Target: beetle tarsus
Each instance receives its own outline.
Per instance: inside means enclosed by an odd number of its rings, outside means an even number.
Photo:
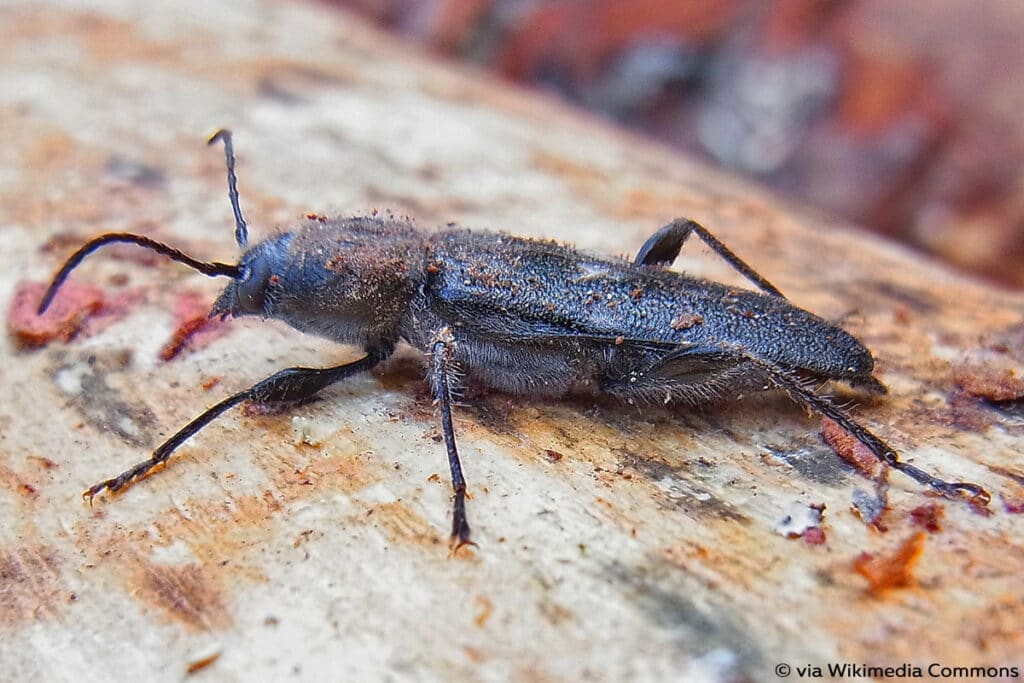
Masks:
[[[465,498],[466,490],[464,484],[455,490],[453,498],[453,516],[452,531],[449,544],[450,552],[452,556],[458,553],[459,549],[466,545],[470,546],[477,547],[477,544],[471,540],[471,530],[466,518],[465,505]]]
[[[112,493],[117,493],[137,480],[146,476],[155,468],[160,465],[162,461],[154,461],[152,458],[139,463],[115,477],[96,484],[84,491],[82,495],[91,505],[96,495],[106,490]]]
[[[954,500],[958,500],[966,498],[971,505],[982,507],[987,507],[991,500],[991,496],[989,492],[979,485],[967,482],[948,482],[937,479],[929,484],[946,497]]]
[[[968,482],[949,482],[936,477],[915,466],[901,460],[896,452],[889,448],[884,448],[879,459],[895,469],[912,478],[919,483],[930,487],[945,497],[952,500],[962,500],[966,498],[970,504],[986,508],[991,499],[989,492],[979,485]],[[872,444],[861,439],[858,434],[851,432],[871,449]]]

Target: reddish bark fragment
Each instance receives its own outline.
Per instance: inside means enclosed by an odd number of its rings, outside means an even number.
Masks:
[[[948,413],[941,416],[942,421],[962,430],[971,431],[980,433],[992,426],[995,421],[993,413],[985,404],[976,397],[961,389],[953,391],[947,398]]]
[[[927,533],[921,530],[905,540],[893,554],[878,556],[868,553],[862,553],[854,562],[853,569],[868,581],[870,592],[877,594],[889,589],[913,586],[916,582],[913,571],[923,551]]]
[[[208,315],[210,305],[201,294],[194,292],[186,292],[177,296],[174,303],[174,314],[178,324],[171,337],[161,350],[159,356],[161,360],[168,361],[174,358],[187,348],[194,351],[205,347],[227,332],[227,328],[220,319],[211,319]]]
[[[104,293],[98,288],[90,285],[66,282],[44,315],[37,315],[38,305],[47,288],[47,284],[24,281],[17,285],[7,316],[8,329],[21,347],[36,347],[45,345],[55,340],[70,341],[83,327],[89,318],[99,313],[104,307]]]
[[[955,381],[965,391],[974,396],[998,402],[1019,400],[1024,398],[1024,377],[1020,376],[1013,368],[1001,368],[977,366],[961,366],[955,369]]]
[[[219,658],[221,653],[218,651],[202,657],[188,663],[186,667],[186,673],[190,675],[194,674],[212,665]]]
[[[1008,498],[1005,494],[1002,496],[1004,511],[1010,514],[1020,514],[1024,513],[1024,499],[1019,498],[1015,499]]]
[[[805,542],[810,545],[820,545],[825,543],[826,537],[824,530],[819,527],[810,527],[805,530],[802,536]]]
[[[884,470],[882,464],[878,459],[867,447],[834,421],[825,417],[822,421],[822,436],[835,453],[858,469],[866,477],[877,480]]]
[[[545,456],[548,461],[552,463],[559,462],[564,456],[560,452],[553,450],[547,449],[545,452]]]
[[[942,530],[941,521],[944,515],[944,508],[940,505],[936,503],[929,503],[914,508],[910,513],[912,523],[932,533],[938,532]]]

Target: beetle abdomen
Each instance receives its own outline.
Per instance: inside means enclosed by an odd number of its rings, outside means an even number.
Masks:
[[[468,332],[531,345],[544,338],[622,340],[631,343],[681,344],[706,346],[728,345],[787,368],[807,371],[823,377],[849,379],[870,376],[874,361],[866,348],[847,332],[781,298],[731,287],[657,268],[636,265],[623,260],[582,254],[563,245],[485,233],[452,232],[439,234],[430,245],[432,272],[428,277],[429,295],[444,317]]]

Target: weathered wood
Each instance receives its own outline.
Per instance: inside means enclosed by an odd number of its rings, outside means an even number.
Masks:
[[[821,440],[819,419],[806,417],[782,396],[757,396],[700,410],[643,409],[584,401],[547,402],[495,395],[468,398],[455,417],[472,497],[469,510],[479,548],[447,557],[449,490],[438,421],[413,354],[329,392],[324,400],[283,415],[228,414],[189,443],[165,471],[90,509],[79,497],[85,487],[124,469],[204,407],[286,365],[333,365],[355,354],[273,324],[238,320],[165,362],[177,326],[195,318],[196,302],[211,303],[221,284],[124,248],[90,261],[72,280],[99,288],[105,311],[69,342],[23,351],[10,334],[2,340],[4,403],[0,410],[0,678],[7,680],[181,680],[191,664],[208,680],[353,679],[502,680],[769,679],[776,664],[824,666],[829,663],[1020,666],[1024,643],[1024,535],[1019,511],[1024,495],[1022,402],[985,403],[969,392],[1012,398],[1021,372],[1022,298],[981,287],[897,249],[784,206],[765,193],[547,101],[410,52],[356,20],[298,3],[107,2],[5,4],[0,10],[0,81],[4,143],[0,161],[0,223],[4,230],[0,294],[11,315],[18,283],[45,280],[72,246],[103,230],[136,230],[223,262],[234,258],[221,152],[203,147],[204,136],[223,125],[235,129],[243,205],[258,237],[304,214],[395,209],[429,226],[453,220],[467,226],[558,238],[598,252],[631,253],[655,229],[677,215],[701,219],[801,306],[838,320],[874,349],[891,396],[861,403],[854,411],[916,464],[951,479],[978,481],[994,493],[992,517],[936,498],[894,473],[884,532],[860,522],[850,510],[852,490],[871,486]],[[689,245],[677,267],[741,284],[725,265]],[[781,521],[823,504],[822,534],[787,539]],[[943,508],[939,531],[923,532],[911,512],[934,502]]]

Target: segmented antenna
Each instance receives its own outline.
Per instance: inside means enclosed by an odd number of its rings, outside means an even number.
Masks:
[[[87,256],[105,245],[113,243],[132,243],[154,251],[173,260],[184,264],[208,276],[226,276],[238,279],[242,270],[238,265],[216,262],[206,262],[195,259],[174,248],[144,236],[128,233],[108,233],[95,238],[86,243],[71,255],[55,274],[37,309],[37,314],[42,315],[51,304],[60,287],[69,275]]]
[[[229,191],[229,199],[233,209],[236,226],[235,237],[237,245],[243,248],[247,245],[248,237],[248,231],[247,224],[241,212],[239,201],[239,194],[237,190],[237,179],[234,168],[235,164],[231,131],[226,129],[218,129],[208,140],[208,145],[213,145],[219,140],[223,141],[225,150]]]

